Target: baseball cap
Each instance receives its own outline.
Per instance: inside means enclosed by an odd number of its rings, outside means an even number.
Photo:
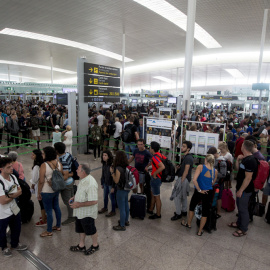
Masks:
[[[59,125],[55,125],[55,129],[60,129]]]

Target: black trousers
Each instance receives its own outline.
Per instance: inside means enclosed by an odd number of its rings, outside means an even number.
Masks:
[[[19,137],[18,139],[19,135],[18,133],[11,133],[10,136],[11,134],[10,139],[10,143],[11,143],[14,144],[12,143],[19,144]],[[17,138],[14,138],[15,136]],[[12,137],[13,135],[14,137]]]
[[[93,144],[94,157],[96,158],[96,151],[98,148],[98,157],[100,157],[100,145],[97,145]]]

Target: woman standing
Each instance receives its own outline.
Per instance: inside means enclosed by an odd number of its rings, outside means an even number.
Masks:
[[[112,173],[113,180],[117,186],[117,191],[116,195],[118,207],[120,211],[120,219],[117,226],[113,226],[113,229],[117,231],[124,231],[126,230],[126,226],[129,226],[129,209],[128,198],[129,190],[125,190],[124,188],[126,180],[126,167],[129,165],[127,157],[124,151],[118,151],[117,150],[115,159],[113,165],[114,166],[110,168],[111,175]]]
[[[58,142],[61,142],[61,138],[62,134],[60,131],[60,129],[59,125],[55,125],[54,129],[56,130],[52,133],[53,136],[52,147],[54,147],[54,144]]]
[[[93,142],[94,160],[96,160],[96,151],[98,148],[98,158],[100,158],[100,146],[102,141],[101,134],[101,129],[98,125],[98,119],[96,118],[95,117],[92,123],[93,123],[93,125],[90,130],[90,138],[91,138]]]
[[[14,170],[16,170],[19,176],[19,180],[20,179],[24,181],[25,181],[24,169],[22,163],[17,161],[18,155],[18,153],[14,151],[10,151],[8,155],[8,157],[12,159],[12,165]]]
[[[112,211],[106,215],[106,217],[111,217],[115,215],[115,184],[113,181],[110,171],[110,167],[111,167],[113,162],[113,158],[112,154],[110,150],[105,150],[102,155],[102,159],[101,164],[102,162],[102,168],[101,185],[104,191],[104,207],[97,213],[102,214],[108,211],[108,196],[110,196]]]
[[[109,140],[110,136],[109,131],[109,121],[108,119],[104,119],[103,122],[103,124],[101,128],[102,130],[102,135],[103,147],[103,151],[104,151],[109,147],[107,147],[109,144]]]
[[[72,139],[73,133],[71,129],[71,127],[72,126],[68,125],[66,126],[66,130],[62,132],[63,136],[64,136],[64,140],[63,142],[66,146],[66,152],[70,153],[71,155],[72,153]]]
[[[212,154],[208,154],[205,158],[205,165],[199,165],[196,170],[194,176],[193,181],[195,188],[194,193],[191,199],[189,210],[188,218],[187,222],[181,221],[181,225],[191,229],[191,223],[194,216],[194,212],[195,208],[198,203],[202,202],[202,218],[201,218],[199,230],[197,234],[198,236],[202,236],[204,227],[206,222],[209,215],[210,210],[211,206],[213,185],[215,184],[218,174],[214,167],[215,158]]]
[[[39,174],[40,178],[38,184],[38,200],[42,200],[47,216],[47,231],[45,231],[39,236],[44,237],[51,236],[53,235],[52,230],[61,231],[61,211],[59,205],[59,192],[54,192],[51,186],[51,181],[52,177],[53,169],[57,168],[63,173],[62,165],[57,159],[57,155],[55,149],[49,146],[44,148],[42,154],[45,162],[41,165]],[[56,216],[56,226],[52,227],[53,221],[53,217],[52,210],[53,208]]]
[[[34,149],[32,153],[31,159],[34,161],[32,169],[32,179],[30,179],[30,183],[33,185],[31,187],[35,192],[36,197],[38,197],[38,189],[39,175],[40,167],[43,163],[44,161],[43,159],[41,150],[37,149]],[[42,200],[37,201],[39,202],[41,210],[41,217],[39,221],[37,222],[36,222],[35,226],[43,226],[47,225],[47,218],[46,214]]]

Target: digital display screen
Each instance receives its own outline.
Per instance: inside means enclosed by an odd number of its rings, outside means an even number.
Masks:
[[[254,109],[258,110],[259,109],[259,105],[257,104],[253,104],[252,107],[252,109]]]
[[[132,103],[137,103],[139,101],[136,99],[132,99]]]
[[[177,98],[175,97],[169,97],[168,99],[168,103],[172,104],[176,104],[177,100]]]
[[[68,105],[68,95],[66,94],[57,94],[56,97],[56,104],[59,105],[59,104],[64,105]]]

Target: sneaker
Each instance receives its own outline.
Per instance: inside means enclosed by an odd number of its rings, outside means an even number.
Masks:
[[[161,214],[159,217],[157,214],[152,214],[154,215],[149,216],[149,219],[157,219],[161,218]]]
[[[98,159],[94,158],[94,162],[95,161]]]
[[[126,221],[125,224],[125,226],[129,226],[130,225],[129,221]],[[120,227],[120,220],[118,220],[118,223]]]
[[[117,226],[113,226],[113,230],[118,231],[125,231],[126,229],[126,227],[123,227],[119,225]]]
[[[62,223],[63,226],[70,224],[75,222],[76,219],[73,217],[71,218],[69,218],[63,222]]]
[[[116,213],[115,212],[111,212],[105,215],[107,217],[111,217],[116,215]]]
[[[34,225],[38,227],[41,226],[46,226],[47,224],[47,222],[44,222],[41,220]]]
[[[187,216],[187,212],[181,212],[181,215],[186,217]]]
[[[97,212],[100,214],[102,214],[108,211],[108,209],[107,208],[103,208]]]
[[[147,213],[153,215],[154,214],[153,211],[147,210]]]
[[[170,219],[173,221],[174,221],[178,220],[182,218],[182,215],[175,214],[177,213],[175,212],[174,211],[174,216]]]
[[[8,257],[12,256],[12,253],[10,249],[9,248],[5,248],[2,252],[3,256]]]
[[[14,249],[18,251],[22,251],[27,250],[28,247],[25,245],[19,243],[17,247],[15,248]]]

